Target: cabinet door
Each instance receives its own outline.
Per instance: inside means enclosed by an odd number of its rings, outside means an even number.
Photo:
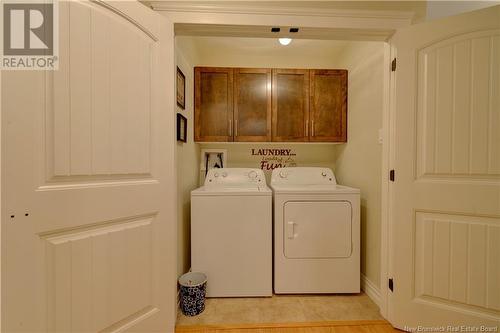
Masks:
[[[293,69],[273,69],[272,88],[273,93],[272,100],[272,141],[308,141],[309,105],[309,70]]]
[[[347,142],[347,70],[310,70],[311,89],[310,114],[311,119],[310,126],[310,141],[337,142]]]
[[[195,70],[195,141],[218,141],[220,142],[233,141],[233,68],[218,68],[196,67]]]
[[[234,141],[271,141],[271,69],[234,69]]]

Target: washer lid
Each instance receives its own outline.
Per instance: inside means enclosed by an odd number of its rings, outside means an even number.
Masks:
[[[254,168],[215,168],[209,170],[205,179],[204,186],[211,188],[212,187],[218,188],[227,186],[228,187],[242,187],[251,188],[257,186],[266,186],[266,179],[262,170]]]
[[[247,186],[203,186],[199,188],[192,191],[191,194],[193,196],[213,196],[246,195],[254,195],[252,196],[261,195],[267,195],[271,196],[272,192],[269,187],[265,186],[253,185],[249,185]]]

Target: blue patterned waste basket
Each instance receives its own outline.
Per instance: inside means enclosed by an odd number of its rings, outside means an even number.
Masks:
[[[179,278],[180,292],[180,306],[183,314],[187,316],[195,316],[203,312],[205,308],[205,301],[207,278],[205,274],[198,272],[190,272],[183,275]]]

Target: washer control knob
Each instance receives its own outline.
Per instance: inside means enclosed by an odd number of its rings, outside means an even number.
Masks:
[[[249,178],[253,179],[257,178],[257,174],[256,171],[250,171],[248,175]]]
[[[214,177],[219,177],[219,173],[217,171],[215,174],[214,172]]]
[[[227,177],[228,173],[227,175],[227,172],[223,172],[222,175],[222,177]]]
[[[287,176],[287,172],[283,170],[281,172],[280,170],[279,176],[282,178],[286,178]]]
[[[327,175],[327,174],[324,170],[322,173],[323,178],[324,177],[328,176]]]

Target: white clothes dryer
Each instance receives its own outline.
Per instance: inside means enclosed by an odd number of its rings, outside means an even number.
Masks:
[[[360,293],[360,193],[359,189],[338,185],[331,169],[311,167],[293,167],[273,170],[270,186],[273,191],[274,219],[274,292],[279,294],[286,293]]]

